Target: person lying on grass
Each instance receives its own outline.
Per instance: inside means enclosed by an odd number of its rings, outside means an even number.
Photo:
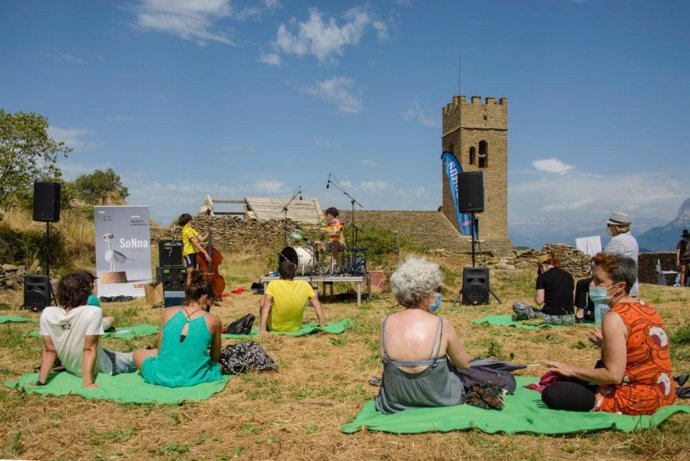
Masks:
[[[134,351],[134,363],[147,383],[171,387],[185,387],[207,382],[222,380],[221,369],[219,362],[221,347],[221,321],[217,316],[208,312],[214,296],[213,288],[200,271],[195,271],[191,277],[190,283],[185,289],[185,304],[180,307],[168,307],[163,311],[157,349],[139,349]]]
[[[675,385],[672,375],[669,339],[663,321],[653,306],[631,296],[631,290],[637,279],[637,269],[634,259],[617,254],[598,253],[593,259],[593,279],[590,288],[590,297],[595,304],[607,304],[612,309],[604,316],[601,330],[594,329],[589,340],[601,349],[601,359],[595,368],[577,367],[555,361],[545,361],[554,371],[567,379],[557,381],[544,389],[542,399],[549,408],[576,411],[602,411],[635,415],[653,413],[660,407],[673,404],[676,397]]]
[[[452,324],[444,319],[435,315],[441,304],[441,289],[442,277],[438,264],[422,259],[410,257],[392,274],[390,281],[391,289],[396,299],[405,309],[382,319],[380,352],[383,359],[384,369],[380,390],[375,401],[376,407],[381,413],[389,414],[416,407],[432,407],[456,405],[461,402],[464,390],[461,378],[453,372],[454,368],[467,369],[471,359],[465,350]]]
[[[61,306],[49,306],[44,309],[40,318],[40,333],[43,339],[44,347],[37,385],[44,385],[57,357],[68,372],[82,377],[84,388],[96,388],[94,381],[97,373],[117,374],[135,371],[132,354],[110,351],[102,348],[98,342],[103,333],[103,311],[87,305],[87,300],[92,291],[92,284],[79,273],[72,273],[65,276],[59,281],[57,291],[58,302]]]
[[[311,303],[315,310],[320,326],[325,327],[325,320],[323,310],[318,298],[310,284],[303,280],[294,280],[296,269],[296,265],[290,261],[281,261],[278,269],[280,280],[271,281],[266,288],[266,292],[260,303],[260,331],[262,335],[269,331],[286,332],[298,331],[302,326],[304,310],[307,302]]]

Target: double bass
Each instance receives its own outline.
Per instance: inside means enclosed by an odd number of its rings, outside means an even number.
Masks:
[[[203,274],[205,280],[211,283],[214,294],[214,301],[220,301],[222,298],[222,294],[225,288],[225,281],[223,276],[219,273],[218,269],[223,260],[221,253],[212,245],[212,237],[210,217],[212,216],[212,212],[208,212],[209,219],[208,230],[208,235],[206,251],[209,256],[210,261],[205,258],[203,254],[199,253],[196,254],[196,262],[199,269]]]

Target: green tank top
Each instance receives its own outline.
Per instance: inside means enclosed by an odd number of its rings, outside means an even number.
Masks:
[[[163,325],[162,334],[162,339],[158,357],[149,357],[142,364],[141,373],[147,383],[160,385],[168,387],[185,387],[207,382],[220,380],[222,377],[219,363],[212,361],[208,351],[212,340],[212,335],[208,329],[204,315],[188,322],[181,308]],[[189,327],[185,339],[181,342],[181,334],[184,327],[189,322]]]

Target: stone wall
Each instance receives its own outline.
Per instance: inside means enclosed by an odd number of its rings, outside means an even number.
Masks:
[[[17,266],[10,264],[2,264],[0,267],[0,290],[18,290],[23,287],[24,277],[26,274],[26,269],[22,266]]]

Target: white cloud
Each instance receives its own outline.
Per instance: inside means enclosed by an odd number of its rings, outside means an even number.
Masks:
[[[222,31],[218,30],[216,23],[222,19],[230,17],[232,12],[229,0],[140,0],[139,4],[133,8],[137,12],[136,25],[143,28],[172,34],[186,40],[194,40],[202,46],[208,41],[215,41],[231,45],[235,43]]]
[[[54,126],[49,126],[48,131],[48,135],[55,140],[64,142],[68,146],[76,150],[86,150],[95,147],[96,144],[82,139],[92,133],[88,130],[79,128],[62,128]]]
[[[269,65],[278,66],[281,64],[281,59],[279,55],[275,53],[270,53],[266,54],[263,54],[259,57],[258,61]]]
[[[56,62],[61,63],[73,63],[82,65],[85,63],[82,59],[66,53],[59,53],[57,54],[51,54],[45,55],[49,58]]]
[[[543,206],[538,211],[542,213],[547,213],[553,211],[569,211],[582,209],[584,208],[593,202],[593,198],[585,198],[569,202],[554,203]]]
[[[291,23],[297,25],[297,30],[294,34],[288,30],[288,26],[281,23],[277,32],[277,36],[274,46],[282,52],[299,56],[312,55],[322,62],[334,60],[335,55],[342,55],[345,47],[358,45],[366,28],[370,26],[376,31],[379,38],[383,39],[387,37],[387,26],[382,22],[373,20],[371,16],[364,10],[360,8],[351,9],[344,16],[344,24],[338,25],[334,17],[325,19],[317,8],[310,8],[309,17],[305,22],[298,22],[294,17]]]
[[[509,187],[510,207],[510,214],[516,216],[525,216],[532,220],[537,220],[544,216],[562,216],[565,223],[574,224],[583,217],[605,215],[615,209],[623,210],[632,214],[643,215],[652,217],[675,213],[680,202],[687,197],[687,190],[683,182],[673,178],[667,173],[648,172],[650,173],[612,174],[601,176],[588,174],[550,175],[537,181],[516,182],[513,178]]]
[[[542,172],[560,174],[564,174],[575,167],[571,165],[565,164],[561,160],[554,158],[550,158],[548,159],[543,159],[532,162],[532,166],[537,170]]]
[[[419,120],[423,125],[428,126],[439,126],[439,121],[435,118],[426,113],[421,107],[419,103],[415,101],[409,106],[407,110],[402,113],[404,119],[409,121],[414,120]]]
[[[280,2],[277,0],[264,0],[255,4],[240,8],[232,8],[231,13],[232,17],[239,20],[254,19],[259,18],[276,10],[280,7]]]
[[[338,76],[322,81],[317,81],[314,86],[303,88],[304,93],[317,97],[330,104],[336,105],[341,112],[350,113],[361,113],[363,106],[360,95],[361,91],[355,89],[354,81],[350,78],[342,76]]]
[[[281,181],[273,180],[259,180],[253,185],[253,189],[258,192],[265,193],[275,193],[282,192],[284,189],[285,183]]]

